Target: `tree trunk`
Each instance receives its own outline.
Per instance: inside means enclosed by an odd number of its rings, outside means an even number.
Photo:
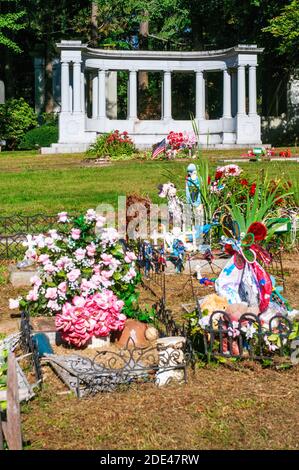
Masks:
[[[54,108],[53,85],[53,64],[52,62],[53,58],[49,48],[50,39],[49,38],[45,44],[46,49],[45,56],[45,112],[48,113],[52,113],[54,112]]]
[[[99,39],[98,30],[98,19],[99,7],[97,2],[92,2],[91,11],[91,43],[93,47],[96,47],[98,43],[98,37]]]
[[[139,49],[143,50],[147,50],[148,48],[149,23],[148,19],[145,19],[145,20],[140,22],[139,33]],[[139,90],[144,90],[148,89],[149,82],[148,79],[148,72],[146,71],[139,71],[138,76],[138,84]],[[145,18],[148,17],[148,12],[144,12],[144,14]]]

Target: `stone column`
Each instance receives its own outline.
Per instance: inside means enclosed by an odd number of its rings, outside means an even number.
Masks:
[[[92,80],[92,117],[93,119],[97,119],[98,115],[98,75],[95,75]]]
[[[257,100],[256,79],[256,66],[250,66],[249,69],[249,116],[252,116],[257,114]]]
[[[128,114],[128,118],[131,119],[137,119],[137,71],[135,70],[130,70],[129,73],[129,93]]]
[[[205,82],[202,69],[201,71],[196,71],[196,119],[205,119]]]
[[[103,69],[98,71],[98,117],[101,119],[106,118],[106,71]]]
[[[223,75],[223,118],[231,118],[231,76],[228,70],[224,68]]]
[[[185,342],[185,338],[181,336],[175,337],[169,337],[161,338],[157,340],[157,348],[159,356],[159,369],[156,375],[156,385],[161,386],[166,385],[174,381],[181,383],[185,380],[185,359],[183,349]]]
[[[70,94],[69,90],[70,84],[69,63],[70,62],[62,62],[61,65],[61,112],[70,112]]]
[[[81,111],[81,61],[77,61],[73,63],[73,112],[76,113],[80,113]]]
[[[164,95],[163,99],[164,105],[163,109],[164,113],[164,119],[171,119],[172,115],[172,109],[171,102],[172,104],[171,89],[171,72],[169,71],[164,71],[164,82],[163,91]]]
[[[238,68],[238,115],[246,115],[246,90],[245,71],[245,66],[243,65],[239,65]]]

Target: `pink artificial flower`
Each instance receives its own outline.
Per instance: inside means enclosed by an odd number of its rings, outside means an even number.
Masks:
[[[113,255],[104,253],[101,255],[102,263],[106,266],[107,266],[111,264],[114,258],[113,259]]]
[[[44,265],[48,263],[49,261],[49,255],[45,254],[41,254],[38,258],[38,262],[44,264]]]
[[[58,259],[56,263],[56,265],[59,269],[63,269],[73,264],[72,260],[66,256],[63,257]]]
[[[75,296],[73,299],[73,305],[80,308],[84,307],[85,303],[86,303],[86,299],[82,297],[78,296]]]
[[[51,274],[56,271],[56,269],[54,265],[50,262],[44,265],[44,271],[50,274]]]
[[[45,294],[45,298],[53,300],[56,300],[57,296],[57,288],[55,287],[50,287],[48,288],[47,289]]]
[[[86,250],[81,248],[77,249],[74,253],[75,258],[79,261],[81,261],[85,258],[86,252]]]
[[[47,307],[51,310],[55,312],[57,312],[61,310],[61,308],[57,302],[56,300],[49,300],[48,304],[47,302]]]
[[[85,217],[86,221],[91,222],[97,219],[97,215],[94,209],[91,209],[87,210]]]
[[[18,309],[19,307],[19,303],[20,299],[18,298],[16,299],[9,299],[9,308],[12,309]]]
[[[74,240],[78,240],[80,239],[81,231],[80,229],[73,228],[71,231],[71,236]]]
[[[93,244],[90,244],[89,246],[88,244],[86,248],[87,254],[89,257],[94,257],[96,253],[96,246]]]
[[[68,273],[67,272],[67,277],[70,282],[74,282],[80,277],[81,273],[82,272],[78,269],[73,269],[73,270]]]
[[[46,237],[45,240],[45,245],[46,245],[48,249],[50,249],[55,247],[55,243],[54,239],[50,237]]]
[[[38,299],[38,292],[36,288],[32,288],[34,289],[30,290],[26,298],[28,302],[29,301],[37,301]]]
[[[50,229],[52,230],[48,230],[50,231],[48,232],[50,236],[53,240],[59,240],[60,238],[60,237],[57,232],[58,231],[54,229]]]
[[[123,281],[125,282],[129,282],[135,278],[137,274],[134,268],[130,268],[126,275],[123,277]]]
[[[71,305],[68,301],[63,305],[61,313],[58,313],[55,320],[56,326],[65,341],[78,347],[83,346],[93,336],[107,336],[112,331],[123,330],[126,318],[121,312],[124,303],[118,300],[112,291],[107,290],[102,292],[98,292],[86,298],[78,297],[74,298]]]
[[[102,216],[98,215],[96,217],[96,227],[98,228],[102,228],[104,225],[106,221],[106,218]]]
[[[37,288],[38,288],[42,285],[42,281],[39,276],[36,275],[34,276],[30,279],[31,284],[35,286]]]
[[[126,263],[130,263],[136,260],[137,259],[135,253],[133,252],[127,252],[125,256],[125,261]]]
[[[68,216],[67,212],[62,212],[58,213],[58,222],[60,223],[64,223],[68,222]]]
[[[59,293],[60,291],[61,293],[64,294],[67,292],[67,283],[64,281],[65,282],[61,282],[58,286]]]

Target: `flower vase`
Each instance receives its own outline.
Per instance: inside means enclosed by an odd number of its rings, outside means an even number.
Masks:
[[[88,343],[88,346],[86,346],[90,349],[101,348],[105,346],[109,346],[110,344],[110,337],[109,335],[104,337],[99,337],[93,336]]]

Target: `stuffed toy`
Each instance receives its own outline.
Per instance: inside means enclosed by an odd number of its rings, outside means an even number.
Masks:
[[[270,276],[259,263],[258,260],[266,264],[271,263],[271,257],[268,252],[261,247],[258,243],[266,238],[267,234],[267,229],[264,224],[257,222],[252,223],[249,228],[246,235],[241,239],[239,225],[225,218],[222,225],[223,230],[227,238],[223,237],[225,247],[229,246],[229,254],[234,254],[228,262],[221,273],[215,284],[216,292],[220,295],[226,297],[230,304],[247,302],[250,308],[257,306],[262,314],[268,308],[272,291],[272,284]]]
[[[202,312],[204,313],[204,312],[210,315],[214,312],[217,311],[226,311],[228,304],[227,299],[216,294],[210,294],[210,295],[205,296],[200,306]]]

